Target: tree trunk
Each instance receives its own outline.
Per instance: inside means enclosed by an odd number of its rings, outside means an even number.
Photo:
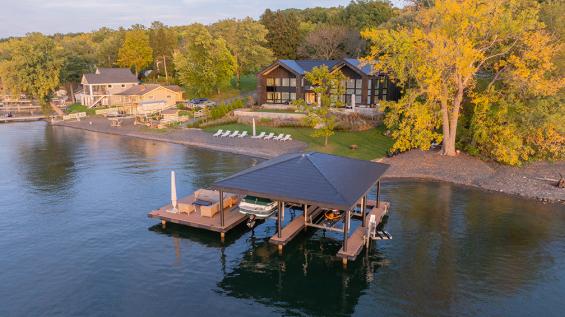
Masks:
[[[73,88],[73,84],[71,81],[70,86],[71,101],[74,103],[76,103],[76,101]]]
[[[328,137],[326,134],[325,139],[324,146],[327,146],[328,144]]]
[[[166,60],[166,56],[164,54],[163,56],[163,60],[164,68],[166,79],[166,80],[167,85],[169,82],[167,68]]]
[[[443,133],[442,148],[441,152],[443,155],[454,155],[455,153],[453,148],[453,154],[452,154],[449,147],[450,141],[450,123],[449,118],[448,99],[448,95],[447,87],[443,85],[442,90],[441,108],[442,118],[442,127]]]
[[[442,154],[449,156],[455,156],[456,154],[455,143],[456,145],[456,136],[458,119],[461,105],[463,99],[464,91],[463,83],[459,79],[458,84],[458,90],[453,101],[452,108],[450,112],[448,109],[446,100],[442,101],[443,127],[444,140],[442,147]]]
[[[236,73],[236,88],[239,89],[240,89],[240,79],[241,75],[239,69],[239,67]]]

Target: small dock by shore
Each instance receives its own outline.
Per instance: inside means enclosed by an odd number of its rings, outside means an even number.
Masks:
[[[0,123],[20,122],[26,122],[37,121],[42,120],[46,118],[44,115],[36,115],[34,116],[24,116],[4,117],[0,117]]]

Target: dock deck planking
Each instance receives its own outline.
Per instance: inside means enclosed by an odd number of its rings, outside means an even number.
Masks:
[[[297,217],[281,229],[281,237],[279,238],[277,233],[269,239],[270,243],[277,245],[285,245],[296,236],[299,232],[305,228],[305,220],[303,215]],[[310,216],[312,212],[314,212],[319,208],[315,206],[309,206],[308,209],[308,215]]]
[[[199,211],[194,211],[189,214],[183,213],[173,213],[166,211],[172,209],[172,205],[170,204],[153,211],[148,214],[148,217],[153,218],[158,218],[167,222],[175,223],[191,227],[199,228],[222,233],[222,232],[226,232],[238,225],[247,219],[247,215],[242,214],[237,211],[237,206],[235,206],[224,208],[225,215],[223,228],[220,224],[220,212],[216,213],[213,217],[205,217],[200,215]],[[190,196],[181,199],[184,200],[188,200],[192,197]]]
[[[347,251],[343,251],[343,247],[338,251],[337,256],[344,259],[351,260],[355,260],[363,248],[364,246],[364,238],[366,227],[359,226],[348,239],[347,247]],[[388,209],[389,203],[381,201],[379,208],[375,207],[366,215],[366,223],[368,224],[371,215],[375,215],[379,224],[384,216],[386,210]]]

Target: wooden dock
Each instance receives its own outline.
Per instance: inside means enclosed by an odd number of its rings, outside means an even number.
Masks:
[[[36,116],[30,116],[10,117],[0,117],[0,122],[6,123],[11,122],[21,122],[36,121],[41,120],[46,118],[46,117],[42,115],[38,115]]]
[[[247,219],[247,216],[238,212],[237,206],[234,206],[224,209],[224,226],[221,226],[220,212],[216,213],[213,217],[209,217],[201,216],[200,212],[196,211],[189,213],[191,214],[183,213],[174,213],[167,211],[172,209],[172,205],[170,204],[153,211],[148,214],[148,217],[161,219],[161,221],[174,223],[196,228],[198,228],[218,232],[223,234],[224,233],[235,227]],[[189,197],[183,198],[185,199],[190,198]]]
[[[347,251],[344,251],[343,247],[338,251],[337,256],[343,259],[348,260],[355,260],[360,253],[364,246],[364,238],[366,227],[359,226],[349,237],[347,241]],[[377,224],[379,224],[389,207],[389,203],[381,201],[379,208],[375,207],[368,212],[366,216],[366,223],[368,224],[371,215],[375,215],[377,220]],[[375,202],[368,201],[369,204]]]
[[[283,246],[287,244],[291,240],[301,231],[306,227],[305,218],[302,214],[301,216],[297,217],[292,221],[282,228],[280,238],[277,233],[269,239],[270,243]],[[310,206],[308,209],[308,214],[309,218],[314,217],[319,213],[320,209],[314,206]]]

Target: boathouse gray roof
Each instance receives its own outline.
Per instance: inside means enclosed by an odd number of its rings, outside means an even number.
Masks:
[[[253,195],[279,201],[313,205],[344,210],[350,209],[363,197],[388,169],[389,165],[385,164],[314,152],[302,153],[286,154],[264,162],[214,183],[211,188],[231,193]]]

